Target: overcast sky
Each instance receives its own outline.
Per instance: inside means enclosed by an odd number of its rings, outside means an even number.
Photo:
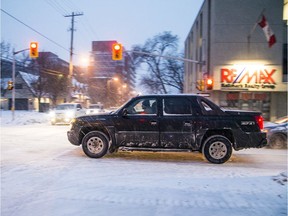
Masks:
[[[74,52],[74,64],[80,64],[82,58],[89,55],[91,48],[91,42],[99,40],[116,40],[121,43],[128,51],[133,45],[140,44],[144,44],[147,39],[165,31],[170,31],[179,37],[179,51],[184,50],[184,42],[204,0],[120,0],[29,0],[1,0],[1,8],[22,22],[29,26],[28,27],[1,11],[1,41],[9,42],[16,51],[28,48],[30,41],[39,41],[39,51],[49,51],[54,53],[64,60],[69,61],[70,37],[71,17],[64,17],[64,15],[71,15],[73,12],[80,13],[84,15],[75,17]],[[29,28],[32,28],[46,37],[44,37]]]

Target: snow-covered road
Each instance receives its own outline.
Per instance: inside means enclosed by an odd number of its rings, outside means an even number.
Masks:
[[[211,215],[215,216],[230,215],[276,216],[281,215],[287,215],[287,182],[279,181],[285,179],[278,174],[285,172],[287,175],[287,150],[252,149],[235,152],[230,161],[221,165],[211,164],[203,160],[202,156],[197,153],[159,153],[121,152],[99,159],[92,159],[85,156],[81,148],[72,145],[67,141],[66,132],[69,126],[51,126],[45,121],[36,122],[22,124],[17,116],[17,125],[5,119],[5,115],[1,115],[1,216],[36,216],[89,215],[106,216],[137,215],[141,216],[192,215]]]

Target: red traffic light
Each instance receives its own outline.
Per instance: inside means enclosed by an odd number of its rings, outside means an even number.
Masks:
[[[122,60],[122,45],[119,43],[114,43],[112,46],[112,59],[115,60]]]
[[[207,79],[206,82],[206,89],[208,90],[212,90],[213,88],[213,80],[211,79]]]
[[[30,42],[30,48],[29,46],[30,52],[30,57],[33,58],[37,58],[39,56],[38,51],[38,42]]]
[[[116,50],[120,50],[121,48],[122,47],[118,44],[114,44],[114,47],[112,47]]]

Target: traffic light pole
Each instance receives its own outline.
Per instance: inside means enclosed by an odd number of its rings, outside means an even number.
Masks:
[[[200,61],[184,58],[175,57],[171,56],[166,56],[152,53],[139,51],[135,51],[129,50],[131,51],[124,51],[126,52],[130,52],[134,53],[139,54],[147,55],[160,57],[168,59],[172,59],[181,61],[194,63],[199,64],[205,64],[205,61]]]
[[[203,65],[207,64],[206,63],[205,61],[200,61],[184,58],[175,57],[171,56],[167,56],[156,54],[151,53],[147,52],[137,51],[124,51],[126,52],[130,52],[138,54],[153,56],[162,57],[162,58],[171,59],[187,62]],[[204,80],[203,84],[201,80],[201,85],[199,82],[200,86],[199,84],[199,89],[197,90],[201,91],[205,90],[205,82]],[[213,81],[211,81],[211,86],[213,85]],[[195,84],[198,85],[198,83]],[[210,88],[209,90],[211,90]]]
[[[12,72],[12,80],[14,87],[13,85],[12,92],[12,103],[11,107],[12,115],[12,122],[15,118],[15,82],[16,60],[15,55],[19,53],[23,52],[30,49],[30,48],[25,49],[15,52],[15,50],[13,47],[13,55]]]

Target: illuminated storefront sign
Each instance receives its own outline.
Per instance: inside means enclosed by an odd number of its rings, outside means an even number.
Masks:
[[[279,78],[279,73],[276,68],[271,67],[267,67],[259,65],[235,65],[233,66],[220,68],[221,74],[221,89],[233,89],[238,88],[236,89],[251,90],[272,90],[276,88],[278,81],[282,78]]]

